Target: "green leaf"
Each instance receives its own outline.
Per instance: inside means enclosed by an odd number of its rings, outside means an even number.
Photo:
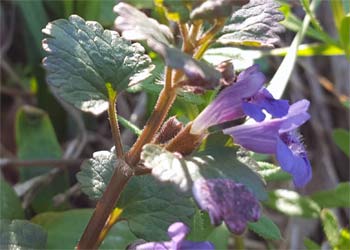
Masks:
[[[164,59],[166,65],[171,68],[180,70],[184,72],[188,79],[189,80],[181,85],[201,87],[205,89],[213,89],[217,87],[220,83],[221,73],[205,62],[201,61],[197,61],[190,56],[180,50],[176,48],[170,47],[163,43],[153,40],[149,40],[148,45]]]
[[[163,25],[154,19],[148,17],[142,12],[138,10],[132,6],[128,4],[121,2],[116,5],[113,10],[119,15],[116,19],[115,24],[117,29],[122,31],[122,35],[125,39],[130,40],[145,40],[152,39],[165,44],[169,44],[173,43],[173,35],[168,26]]]
[[[350,14],[348,14],[342,19],[340,28],[339,32],[340,42],[343,48],[346,53],[347,59],[350,60]]]
[[[56,137],[54,129],[47,113],[40,109],[29,106],[23,106],[17,111],[16,118],[16,135],[17,157],[22,160],[53,159],[60,159],[62,155],[60,145]],[[65,191],[68,187],[68,177],[65,171],[61,175],[57,177],[46,187],[40,190],[32,203],[32,206],[36,212],[58,209],[54,207],[52,197],[57,194]],[[31,166],[33,167],[20,167],[20,180],[24,181],[50,171],[50,167]]]
[[[11,186],[1,177],[0,178],[0,189],[1,193],[0,198],[0,219],[23,219],[24,217],[24,211],[21,205],[21,202],[19,198]]]
[[[195,212],[193,202],[181,193],[172,185],[161,183],[151,176],[138,176],[131,179],[121,196],[117,206],[122,209],[121,219],[127,219],[131,231],[138,237],[148,241],[168,240],[167,230],[170,225],[177,221],[181,221],[187,224],[190,224],[190,218]]]
[[[291,179],[291,175],[285,172],[279,167],[267,162],[257,162],[259,166],[259,168],[257,171],[264,179],[266,181],[286,181]]]
[[[285,4],[282,4],[283,8],[281,8],[281,10],[285,16],[285,20],[284,20],[280,23],[285,26],[287,28],[295,32],[299,31],[301,26],[303,26],[302,21],[296,16],[292,13],[289,6]],[[335,46],[337,45],[337,41],[331,37],[325,32],[318,30],[315,29],[310,26],[306,27],[305,35],[316,39],[325,43],[326,44]],[[313,6],[312,10],[314,10]],[[310,7],[311,8],[311,4]]]
[[[316,17],[312,10],[311,12],[310,5],[310,0],[302,0],[300,1],[306,14],[310,16],[311,22],[316,29],[321,32],[324,32],[322,27]]]
[[[340,183],[335,189],[320,191],[312,195],[310,198],[319,204],[319,206],[329,208],[345,207],[349,208],[350,206],[350,183],[346,182],[342,183]]]
[[[279,3],[269,0],[263,1],[250,1],[250,3],[245,5],[240,9],[234,12],[227,24],[222,31],[222,35],[218,38],[217,42],[224,44],[235,45],[255,46],[260,47],[262,46],[267,47],[271,47],[280,40],[277,34],[283,32],[284,30],[283,26],[278,22],[284,19],[282,13],[278,11]]]
[[[0,249],[6,249],[27,250],[42,249],[46,249],[47,234],[41,226],[33,224],[28,221],[24,220],[14,220],[0,219]]]
[[[47,230],[48,234],[47,249],[74,249],[80,238],[93,212],[93,209],[76,209],[63,212],[49,212],[36,215],[31,221],[40,225]],[[125,249],[127,245],[133,242],[136,238],[130,231],[127,222],[117,222],[111,229],[99,249]]]
[[[313,43],[315,44],[303,44],[299,45],[297,53],[298,56],[317,56],[315,55],[330,56],[343,55],[345,54],[344,50],[335,45],[325,44]],[[279,48],[268,51],[267,52],[261,54],[267,55],[280,56],[284,56],[287,54],[289,47],[285,47],[283,48]]]
[[[299,194],[293,191],[281,189],[278,189],[273,191],[269,192],[269,197],[268,201],[264,202],[265,205],[282,213],[289,216],[299,216],[309,218],[317,218],[320,212],[320,208],[316,202],[309,198],[300,196]]]
[[[180,193],[171,185],[166,185],[159,182],[151,176],[138,176],[132,178],[123,192],[117,205],[122,211],[121,218],[127,220],[130,229],[137,237],[152,241],[159,240],[164,240],[168,239],[167,232],[169,225],[176,221],[188,222],[190,217],[194,212],[194,205],[189,198]],[[94,152],[93,158],[84,163],[81,171],[77,174],[77,178],[82,188],[83,192],[87,194],[91,199],[99,199],[102,195],[113,173],[116,163],[115,153],[107,151]]]
[[[342,21],[345,15],[345,14],[342,1],[330,1],[330,3],[333,14],[334,21],[337,29],[340,30],[341,24]]]
[[[215,249],[228,249],[228,242],[231,234],[228,230],[224,224],[216,227],[211,224],[210,219],[207,213],[196,209],[196,212],[192,219],[191,231],[187,238],[188,240],[195,241],[209,241],[215,245]]]
[[[84,161],[81,167],[81,171],[77,173],[76,177],[80,185],[83,192],[88,195],[90,199],[94,200],[98,200],[102,195],[108,184],[110,179],[114,172],[117,161],[115,153],[108,151],[99,151],[93,153],[93,158],[88,160]]]
[[[265,216],[263,216],[256,222],[249,222],[248,225],[249,230],[253,231],[254,232],[263,238],[267,240],[280,240],[281,238],[281,234],[279,229],[273,221]]]
[[[344,129],[334,129],[333,132],[333,139],[340,149],[349,157],[350,157],[350,138],[349,131]]]
[[[198,19],[202,19],[209,20],[222,17],[227,17],[231,15],[233,11],[237,9],[243,5],[248,3],[250,1],[248,0],[218,0],[214,1],[206,1],[202,3],[197,7],[193,9],[190,15],[191,19],[193,20]]]
[[[192,157],[180,158],[174,154],[156,145],[149,144],[144,147],[141,156],[145,166],[152,169],[152,174],[158,179],[163,182],[169,182],[173,183],[181,190],[189,193],[192,189],[192,184],[196,179],[203,178],[229,178],[237,182],[243,183],[245,185],[254,193],[257,198],[261,200],[266,199],[266,193],[264,189],[264,184],[258,175],[236,158],[235,151],[231,148],[227,148],[221,147],[211,148],[196,154]]]
[[[310,239],[306,238],[304,240],[304,245],[306,249],[307,250],[317,250],[321,249],[321,246],[320,246],[315,242]]]
[[[335,216],[331,211],[332,210],[324,209],[323,209],[320,214],[322,225],[323,225],[323,229],[326,235],[327,239],[332,247],[334,247],[338,244],[339,240],[339,227],[338,222]]]
[[[149,57],[144,54],[144,48],[139,44],[132,44],[120,37],[117,32],[109,30],[104,30],[100,24],[96,22],[88,22],[76,15],[71,15],[68,20],[64,19],[60,19],[49,23],[42,32],[48,37],[43,40],[43,48],[47,51],[48,55],[43,61],[43,65],[47,72],[47,81],[60,97],[82,110],[90,112],[94,114],[99,114],[106,110],[108,97],[106,84],[110,83],[116,92],[126,89],[130,84],[134,84],[147,77],[153,66]]]

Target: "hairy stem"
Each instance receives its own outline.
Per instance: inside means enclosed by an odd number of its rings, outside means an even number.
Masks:
[[[132,176],[133,172],[123,159],[124,156],[119,127],[118,124],[116,110],[116,103],[117,93],[112,89],[110,84],[106,84],[109,97],[109,106],[108,113],[112,134],[115,144],[115,149],[118,160],[116,168],[107,187],[102,197],[97,204],[94,212],[77,246],[77,249],[97,249],[103,240],[98,240],[105,236],[100,236],[101,232],[107,234],[110,228],[108,228],[108,223],[105,229],[105,224],[115,205],[122,191],[129,180]]]
[[[122,160],[117,162],[117,166],[111,179],[102,197],[98,202],[96,206],[95,210],[76,248],[76,249],[80,250],[87,249],[97,249],[101,242],[99,241],[100,235],[104,228],[107,220],[116,203],[119,198],[121,193],[125,186],[133,175],[133,173],[128,165]]]
[[[176,98],[176,88],[171,86],[171,80],[172,70],[167,67],[166,72],[165,86],[161,92],[155,107],[141,134],[127,155],[127,162],[132,166],[136,165],[140,158],[140,154],[144,145],[150,142],[162,124],[167,115],[169,110]]]
[[[120,130],[119,128],[117,115],[116,108],[116,104],[117,94],[112,88],[109,84],[106,84],[108,92],[109,98],[109,107],[108,109],[109,121],[112,133],[113,138],[115,145],[115,149],[117,157],[123,159],[124,157],[123,148],[121,140]]]

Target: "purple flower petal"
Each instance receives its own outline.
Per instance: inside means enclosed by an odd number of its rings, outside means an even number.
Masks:
[[[242,184],[236,183],[229,179],[199,179],[194,182],[193,189],[193,194],[196,201],[200,208],[208,212],[213,225],[219,225],[223,220],[230,231],[236,234],[242,234],[246,228],[246,224],[250,221],[257,221],[260,216],[260,205],[252,193]]]
[[[272,120],[266,121],[259,123],[249,124],[245,124],[229,128],[223,130],[223,133],[230,135],[233,137],[235,143],[239,144],[248,149],[258,153],[273,154],[276,152],[276,148],[277,140],[279,133],[278,132],[284,120],[278,119],[274,119]]]
[[[285,116],[288,112],[289,104],[287,100],[278,100],[274,99],[270,92],[265,88],[261,88],[258,93],[251,97],[246,99],[243,103],[245,104],[243,107],[245,113],[252,118],[257,121],[263,121],[265,118],[265,114],[261,111],[264,109],[274,117],[281,117]]]
[[[310,180],[312,175],[310,162],[307,157],[306,151],[299,139],[293,132],[297,128],[308,120],[310,116],[307,112],[310,103],[306,100],[302,100],[290,106],[289,110],[287,115],[283,117],[252,124],[244,124],[223,130],[224,133],[232,136],[235,142],[250,150],[260,153],[275,154],[283,170],[291,174],[294,182],[297,187],[305,186]]]
[[[312,177],[312,172],[311,165],[307,157],[307,154],[305,149],[297,134],[292,132],[281,134],[281,139],[278,139],[276,157],[279,162],[284,170],[292,175],[294,184],[298,187],[302,187],[306,185],[310,181]]]
[[[169,226],[168,230],[168,234],[172,241],[158,242],[150,242],[142,244],[137,245],[132,249],[139,250],[214,250],[214,245],[208,241],[202,242],[193,242],[185,240],[186,236],[190,231],[188,227],[184,223],[180,222],[176,222]]]
[[[257,66],[253,66],[244,71],[240,74],[237,82],[221,91],[214,101],[208,105],[192,123],[191,132],[193,134],[200,134],[209,127],[218,124],[228,121],[236,119],[244,116],[244,112],[242,108],[242,102],[243,98],[247,98],[252,96],[261,88],[265,81],[265,77],[263,73],[259,72]]]

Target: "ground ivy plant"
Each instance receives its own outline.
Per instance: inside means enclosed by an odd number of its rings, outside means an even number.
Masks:
[[[243,241],[242,235],[248,229],[267,239],[277,239],[281,237],[277,226],[263,214],[261,202],[269,197],[265,189],[266,181],[291,178],[297,187],[305,186],[311,180],[311,166],[297,129],[310,118],[308,112],[309,102],[304,99],[292,104],[285,100],[275,99],[266,88],[268,80],[257,64],[237,73],[230,60],[214,66],[202,59],[208,48],[230,46],[272,47],[279,42],[278,34],[284,30],[279,23],[284,18],[278,9],[279,5],[274,0],[201,0],[183,1],[163,0],[154,2],[163,16],[161,24],[127,3],[119,3],[113,8],[116,15],[115,30],[106,30],[97,22],[87,21],[76,15],[50,22],[43,30],[45,37],[43,47],[47,54],[43,61],[47,74],[47,81],[51,88],[59,97],[83,111],[97,115],[108,110],[111,132],[115,145],[111,150],[95,152],[91,159],[84,162],[77,177],[83,192],[98,203],[76,245],[77,249],[97,249],[103,242],[113,225],[126,222],[133,236],[128,249],[218,249],[232,233],[237,247],[242,247]],[[118,95],[133,88],[138,84],[145,87],[145,79],[150,76],[155,80],[154,63],[146,51],[156,53],[163,61],[164,68],[161,80],[148,83],[148,89],[161,89],[155,107],[135,143],[126,151],[121,140],[116,105]],[[168,113],[177,97],[186,97],[187,101],[198,100],[198,95],[211,96],[211,102],[191,121],[181,122],[175,117],[168,118]],[[253,160],[251,151],[275,156],[280,167]],[[214,234],[221,236],[215,240]]]

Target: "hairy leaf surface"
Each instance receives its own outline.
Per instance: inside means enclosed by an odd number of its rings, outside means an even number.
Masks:
[[[218,38],[217,42],[228,45],[237,45],[273,47],[274,44],[279,42],[279,38],[277,34],[283,32],[284,30],[283,26],[278,22],[284,19],[282,13],[278,11],[279,4],[273,0],[252,0],[240,9],[233,13],[227,25],[223,28],[222,35]]]
[[[76,15],[71,15],[68,20],[64,19],[60,19],[49,23],[42,32],[48,37],[43,40],[43,47],[49,55],[43,60],[43,64],[47,72],[47,80],[50,85],[58,94],[62,98],[66,101],[72,104],[81,110],[99,114],[107,109],[107,104],[108,96],[106,84],[110,83],[113,89],[118,92],[128,87],[128,85],[136,83],[145,78],[149,75],[149,71],[153,68],[150,58],[144,54],[144,48],[139,44],[132,44],[119,36],[117,32],[109,30],[104,30],[102,26],[97,22],[87,21]]]
[[[190,217],[194,212],[194,204],[190,199],[180,192],[172,185],[161,183],[152,176],[135,176],[130,181],[122,193],[119,201],[116,206],[123,210],[121,218],[127,220],[130,229],[137,237],[152,241],[157,240],[164,240],[168,239],[167,234],[167,229],[173,222],[178,221],[188,222]],[[82,170],[77,175],[78,180],[82,188],[83,192],[87,194],[91,199],[99,199],[102,195],[112,176],[116,163],[115,153],[106,151],[94,152],[94,158],[87,161],[83,166]]]
[[[193,9],[190,15],[191,19],[211,19],[230,16],[234,10],[234,9],[238,9],[241,6],[248,3],[250,1],[248,0],[207,0],[202,3],[197,7]]]
[[[267,198],[263,183],[259,176],[248,167],[237,159],[234,151],[230,148],[217,147],[206,150],[196,154],[192,157],[180,158],[176,155],[156,145],[149,144],[144,147],[141,157],[146,167],[152,169],[152,174],[158,179],[163,182],[170,182],[175,184],[181,191],[188,192],[192,191],[192,185],[194,181],[200,178],[229,178],[245,185],[253,192],[258,199],[262,200]]]

